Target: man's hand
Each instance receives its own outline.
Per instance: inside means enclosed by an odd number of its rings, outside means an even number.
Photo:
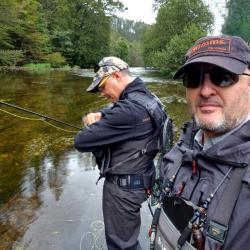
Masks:
[[[101,120],[102,116],[101,112],[98,112],[94,113],[90,113],[88,114],[84,117],[83,117],[82,121],[85,126],[88,126],[100,120]]]

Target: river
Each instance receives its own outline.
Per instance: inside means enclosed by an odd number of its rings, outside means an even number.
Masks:
[[[48,124],[46,120],[41,121],[36,117],[31,115],[0,104],[0,242],[0,250],[12,250],[43,250],[106,249],[104,237],[101,203],[103,181],[95,184],[98,177],[98,170],[90,153],[79,154],[73,147],[74,136],[77,130],[54,123]],[[43,74],[22,72],[0,74],[0,100],[6,102],[68,122],[77,126],[81,126],[81,119],[84,114],[98,109],[109,104],[97,94],[89,94],[84,91],[90,83],[94,73],[90,70],[73,71],[51,71]],[[176,82],[168,81],[161,77],[154,71],[141,68],[131,68],[133,76],[141,76],[150,90],[157,94],[165,105],[168,112],[172,118],[177,132],[183,122],[189,118],[184,97],[184,88]],[[140,241],[144,249],[148,249],[149,241],[147,234],[149,225],[152,218],[146,203],[142,207],[142,225],[140,237]]]

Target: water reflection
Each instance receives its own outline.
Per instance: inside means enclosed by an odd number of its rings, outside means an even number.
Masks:
[[[100,202],[102,193],[101,189],[102,185],[95,186],[94,183],[98,176],[97,170],[91,171],[87,170],[92,169],[96,166],[89,165],[85,168],[87,164],[92,162],[92,158],[91,154],[84,154],[84,158],[81,154],[71,150],[62,155],[56,167],[54,166],[55,162],[49,158],[44,159],[43,168],[46,174],[44,180],[45,189],[41,192],[41,197],[43,201],[43,206],[37,212],[37,219],[31,225],[19,242],[19,246],[25,247],[27,249],[79,249],[80,244],[85,247],[81,249],[91,249],[92,245],[97,243],[92,240],[98,238],[98,244],[104,245],[103,225],[101,211],[101,204]],[[89,245],[89,248],[85,248],[86,244]],[[86,158],[86,162],[82,161]]]
[[[131,74],[135,77],[140,77],[146,83],[150,83],[154,82],[158,83],[160,82],[164,82],[167,80],[163,77],[160,77],[158,71],[154,69],[147,69],[146,71],[144,67],[132,67],[131,69],[130,67]],[[94,75],[94,73],[92,69],[78,69],[80,70],[75,70],[73,74],[79,76],[92,78]]]
[[[102,188],[102,182],[95,186],[98,174],[92,154],[79,154],[72,148],[74,133],[67,133],[48,126],[44,122],[24,120],[9,115],[0,111],[0,211],[0,249],[92,249],[105,249],[101,208]],[[0,99],[34,111],[54,117],[79,126],[82,115],[107,105],[106,101],[97,94],[88,94],[84,91],[90,83],[93,72],[88,70],[71,73],[67,72],[51,72],[45,75],[30,74],[21,72],[2,75],[0,79]],[[146,71],[141,68],[136,68],[131,70],[134,76],[142,76],[148,87],[160,97],[174,121],[176,130],[189,116],[186,110],[186,104],[184,100],[184,89],[175,82],[168,82],[157,76],[155,71]],[[143,207],[143,218],[142,231],[140,238],[147,249],[148,240],[146,235],[148,223],[151,219],[147,207]],[[21,112],[0,105],[0,108],[12,113],[24,116],[30,116]]]

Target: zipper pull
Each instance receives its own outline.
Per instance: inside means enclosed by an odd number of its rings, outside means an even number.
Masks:
[[[193,179],[197,172],[197,167],[196,160],[193,160],[192,165],[192,174],[191,179]]]
[[[179,188],[179,190],[177,194],[176,194],[179,198],[181,196],[184,190],[186,182],[183,181]]]

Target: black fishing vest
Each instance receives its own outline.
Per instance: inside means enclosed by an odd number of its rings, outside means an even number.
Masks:
[[[222,247],[228,238],[230,242],[230,237],[226,238],[227,232],[231,237],[230,226],[228,231],[228,221],[230,218],[230,224],[233,217],[226,218],[227,223],[226,226],[220,220],[224,217],[230,216],[239,195],[241,185],[247,180],[247,176],[243,177],[244,174],[250,161],[249,146],[249,122],[244,125],[226,138],[207,150],[200,152],[193,143],[195,134],[198,130],[194,126],[192,122],[185,125],[180,139],[173,149],[165,156],[164,163],[162,167],[162,175],[165,179],[164,186],[168,185],[167,180],[171,180],[172,176],[176,176],[176,180],[173,182],[171,196],[175,196],[180,194],[180,197],[186,200],[191,201],[196,205],[200,205],[208,198],[210,194],[216,190],[215,194],[208,205],[207,218],[204,228],[203,235],[206,236],[205,249],[214,249],[219,246]],[[236,187],[236,183],[239,184],[236,191],[229,188]],[[229,189],[231,193],[229,196],[225,195]],[[239,226],[234,221],[234,227]],[[228,177],[223,180],[228,172]],[[243,170],[239,174],[238,169]],[[238,175],[238,179],[233,177]],[[232,232],[237,231],[233,228]],[[233,171],[229,172],[231,167]],[[238,201],[239,203],[246,201]],[[230,213],[226,211],[230,209]],[[192,168],[195,166],[196,170]]]
[[[107,173],[110,174],[120,175],[129,174],[133,174],[154,175],[154,165],[153,160],[159,150],[159,132],[163,125],[165,120],[167,119],[167,115],[164,111],[161,103],[153,95],[149,96],[145,94],[138,92],[134,92],[129,94],[127,99],[132,102],[135,102],[144,107],[148,112],[151,119],[154,124],[155,128],[155,132],[151,135],[144,139],[138,139],[121,142],[112,145],[102,150],[97,152],[93,152],[97,159],[97,161],[100,171],[100,175],[104,177]]]

